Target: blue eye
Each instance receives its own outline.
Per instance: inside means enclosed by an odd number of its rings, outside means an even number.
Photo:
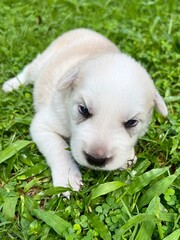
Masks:
[[[85,118],[86,118],[86,119],[91,117],[93,115],[89,112],[88,108],[82,105],[79,105],[78,108],[80,114]]]
[[[128,121],[124,123],[125,128],[130,128],[134,127],[138,124],[138,120],[134,119],[132,119],[128,120]]]

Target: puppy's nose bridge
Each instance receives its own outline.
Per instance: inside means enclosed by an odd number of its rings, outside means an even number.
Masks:
[[[102,148],[98,147],[100,148],[95,148],[92,152],[94,153],[90,155],[94,156],[96,158],[106,158],[106,154],[104,148]]]

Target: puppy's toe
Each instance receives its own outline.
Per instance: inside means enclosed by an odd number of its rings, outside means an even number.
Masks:
[[[17,78],[13,78],[11,79],[10,79],[3,84],[2,86],[2,90],[5,92],[10,92],[14,90],[14,89],[18,89],[18,87],[19,87],[21,83],[19,82]]]
[[[65,198],[70,199],[70,192],[68,191],[64,192],[62,194]],[[57,196],[60,197],[60,194]]]
[[[64,172],[60,174],[60,171],[55,172],[54,171],[52,175],[53,179],[53,185],[55,186],[59,186],[67,188],[68,187],[72,188],[75,191],[79,191],[82,185],[83,185],[82,181],[82,177],[80,172],[78,168],[76,167],[71,167],[68,172]],[[62,194],[62,195],[68,198],[70,198],[70,192],[68,191],[63,193]]]
[[[80,171],[77,169],[71,169],[69,173],[69,182],[70,188],[71,186],[74,191],[79,191],[81,187],[82,185],[83,187],[82,177]]]
[[[135,154],[134,157],[132,159],[128,160],[127,165],[127,167],[132,167],[136,164],[137,160],[137,158]]]
[[[67,187],[71,187],[74,191],[79,191],[81,187],[82,186],[83,186],[82,178],[80,172],[78,173],[80,174],[71,174],[68,176],[68,180]],[[65,191],[62,195],[67,198],[70,199],[70,193],[68,190],[66,193]]]

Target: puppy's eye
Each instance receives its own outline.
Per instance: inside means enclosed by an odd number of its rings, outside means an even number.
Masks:
[[[128,120],[128,121],[124,123],[125,128],[130,128],[134,127],[138,124],[138,120],[134,119],[132,119]]]
[[[88,108],[82,105],[79,105],[78,108],[80,114],[85,118],[89,118],[93,115],[89,112]]]

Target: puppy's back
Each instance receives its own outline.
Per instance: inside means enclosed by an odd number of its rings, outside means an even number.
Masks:
[[[57,38],[38,58],[36,62],[32,67],[32,72],[36,72],[36,76],[34,94],[34,98],[36,110],[38,110],[42,105],[46,105],[51,102],[51,98],[55,90],[57,81],[59,81],[64,74],[66,72],[73,67],[86,60],[100,54],[111,52],[119,52],[118,48],[110,41],[106,38],[99,34],[93,31],[86,29],[76,29],[68,32]]]

